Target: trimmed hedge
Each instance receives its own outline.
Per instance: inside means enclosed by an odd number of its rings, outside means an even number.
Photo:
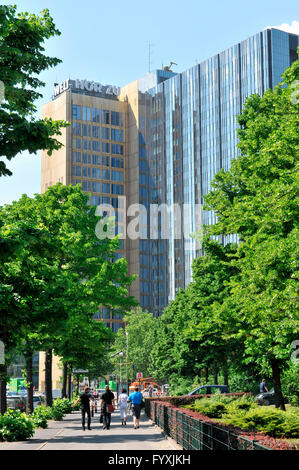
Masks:
[[[243,430],[248,431],[261,432],[272,437],[299,438],[299,409],[293,408],[288,409],[286,412],[279,409],[258,406],[254,401],[244,397],[236,399],[231,399],[219,396],[220,397],[206,398],[202,400],[198,400],[191,404],[184,406],[187,408],[198,412],[211,418],[219,419],[222,423],[235,426]]]
[[[189,395],[181,396],[177,396],[155,397],[147,397],[146,400],[164,402],[169,403],[174,406],[178,407],[190,404],[197,400],[207,398],[214,397],[217,395],[211,394],[202,394],[200,395],[195,395],[187,396]],[[249,393],[245,393],[241,392],[239,393],[233,393],[225,394],[221,395],[229,398],[230,397],[234,397],[234,398],[246,396],[247,397],[251,396],[251,394]]]

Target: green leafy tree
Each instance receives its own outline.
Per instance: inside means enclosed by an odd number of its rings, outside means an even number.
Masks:
[[[54,136],[61,135],[61,127],[66,127],[67,123],[63,121],[54,121],[50,119],[35,119],[36,108],[33,102],[43,96],[36,90],[45,85],[38,77],[41,72],[60,63],[61,59],[48,57],[44,53],[44,41],[56,35],[60,35],[47,9],[43,10],[40,17],[33,14],[16,12],[16,6],[6,5],[0,5],[0,80],[4,86],[5,99],[0,104],[0,156],[5,157],[10,160],[19,153],[26,150],[30,153],[36,153],[39,149],[47,150],[49,155],[55,150],[60,148],[61,144]],[[7,167],[3,159],[0,163],[0,175],[12,175],[11,171]]]
[[[299,79],[299,60],[284,72],[282,85],[276,86],[274,90],[267,90],[263,97],[253,95],[247,99],[242,113],[238,120],[240,127],[238,131],[241,156],[234,160],[229,171],[220,171],[215,177],[213,185],[214,189],[206,198],[206,208],[215,211],[217,218],[217,224],[210,227],[210,233],[216,235],[239,234],[240,241],[236,265],[240,272],[239,278],[231,281],[231,295],[222,313],[235,310],[234,323],[230,320],[232,333],[244,344],[246,361],[258,365],[262,374],[271,371],[278,406],[284,409],[280,378],[282,370],[287,366],[292,351],[291,346],[292,341],[297,338],[299,329],[298,310],[298,168],[299,142],[299,105],[294,98],[294,81]]]
[[[157,329],[159,322],[151,313],[143,311],[140,307],[135,310],[132,310],[125,315],[123,319],[126,325],[125,330],[119,329],[116,335],[115,340],[111,347],[109,354],[111,355],[119,351],[123,351],[124,355],[122,362],[125,371],[126,369],[126,365],[128,365],[128,379],[135,380],[136,376],[136,372],[142,372],[144,378],[151,376],[152,372],[151,363],[151,353],[156,340]],[[111,360],[115,367],[115,370],[118,375],[120,359],[118,355]],[[126,373],[123,376],[124,379]]]
[[[0,338],[4,341],[7,352],[17,345],[20,350],[23,346],[30,362],[30,355],[36,348],[47,351],[46,386],[48,404],[51,404],[51,350],[64,341],[65,324],[77,315],[85,315],[84,327],[90,326],[89,321],[101,305],[117,306],[125,311],[138,303],[128,295],[127,288],[135,277],[128,275],[125,259],[115,260],[114,254],[120,243],[117,239],[97,240],[95,228],[99,218],[95,214],[95,208],[88,205],[88,199],[79,186],[65,186],[58,184],[48,189],[46,193],[30,198],[23,196],[19,201],[0,209],[0,238],[4,244],[11,246],[0,269],[0,285],[5,295],[4,302],[1,302]],[[108,334],[103,331],[103,338]]]
[[[232,265],[236,252],[236,247],[232,245],[223,246],[217,242],[205,237],[203,245],[204,255],[193,262],[193,282],[184,290],[180,290],[174,299],[164,311],[160,320],[157,332],[157,341],[153,349],[152,356],[156,374],[176,385],[182,379],[188,379],[190,387],[197,377],[197,383],[201,383],[203,371],[205,374],[205,383],[209,378],[209,371],[213,372],[214,382],[218,384],[218,373],[222,371],[225,383],[228,383],[229,366],[233,357],[237,356],[239,348],[237,342],[229,335],[224,336],[223,323],[219,319],[216,307],[222,304],[229,294],[227,284],[231,277],[237,274],[237,269]]]

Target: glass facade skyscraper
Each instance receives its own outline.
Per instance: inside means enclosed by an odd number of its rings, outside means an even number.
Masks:
[[[203,198],[211,189],[211,182],[214,176],[221,168],[225,170],[229,169],[231,160],[238,155],[237,140],[237,116],[241,113],[244,102],[249,95],[256,93],[260,95],[280,82],[282,73],[297,58],[298,36],[275,29],[268,29],[259,33],[183,72],[175,75],[147,90],[143,86],[139,91],[139,96],[146,104],[146,123],[140,131],[143,152],[140,156],[140,172],[143,167],[148,174],[148,193],[142,189],[140,193],[148,196],[148,203],[159,203],[187,205],[183,212],[184,233],[191,234],[197,231],[200,221],[195,212],[196,204],[203,204]],[[169,240],[151,241],[147,244],[148,252],[144,251],[140,252],[141,265],[149,282],[146,291],[146,295],[142,297],[144,307],[157,314],[173,299],[177,290],[186,287],[192,279],[191,265],[194,258],[200,255],[200,250],[196,245],[196,240],[191,237],[176,238],[174,233],[178,226],[173,213],[169,218]],[[202,215],[202,223],[211,225],[216,221],[213,213],[204,211]],[[236,236],[230,236],[231,241],[237,241]],[[148,277],[150,271],[152,278]]]

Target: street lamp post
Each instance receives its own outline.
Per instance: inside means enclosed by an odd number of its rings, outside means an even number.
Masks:
[[[126,344],[127,348],[126,353],[127,351],[126,357],[127,355],[126,362],[126,375],[127,387],[127,391],[129,395],[129,388],[128,371],[128,333],[127,331],[125,332],[126,336],[126,340],[127,340]]]
[[[122,379],[122,372],[121,368],[122,362],[122,358],[124,355],[125,354],[121,351],[119,354],[120,358],[120,382],[119,393],[121,393]]]
[[[118,352],[110,356],[111,358],[117,356],[115,355],[119,355],[120,357],[120,388],[121,386],[121,379],[122,381],[121,376],[121,359],[124,355],[123,351],[118,351]]]

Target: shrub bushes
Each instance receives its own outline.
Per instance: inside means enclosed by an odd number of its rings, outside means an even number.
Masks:
[[[43,405],[36,407],[32,415],[33,423],[34,421],[34,426],[37,428],[41,428],[46,429],[48,426],[48,419],[52,419],[52,411],[50,407],[46,407]]]
[[[17,410],[8,410],[4,415],[0,416],[0,441],[20,441],[28,439],[33,436],[34,432],[34,423],[32,418],[21,412]]]
[[[59,398],[53,402],[52,411],[53,409],[53,415],[57,416],[57,417],[62,415],[62,419],[64,415],[72,412],[72,401],[66,398],[63,399]]]
[[[192,404],[185,406],[185,407],[198,412],[208,417],[217,419],[224,424],[235,426],[245,431],[253,431],[262,432],[272,437],[299,438],[299,410],[291,407],[285,412],[281,410],[270,407],[260,407],[249,397],[245,397],[234,399],[233,398],[217,396],[218,397],[208,398],[197,400]]]
[[[46,429],[48,426],[48,420],[62,421],[64,415],[72,412],[72,404],[76,401],[67,399],[56,399],[53,403],[53,407],[46,407],[45,405],[41,405],[35,408],[33,413],[29,416],[19,411],[8,410],[2,417],[0,414],[0,441],[19,441],[28,439],[33,436],[35,428],[41,428]]]

